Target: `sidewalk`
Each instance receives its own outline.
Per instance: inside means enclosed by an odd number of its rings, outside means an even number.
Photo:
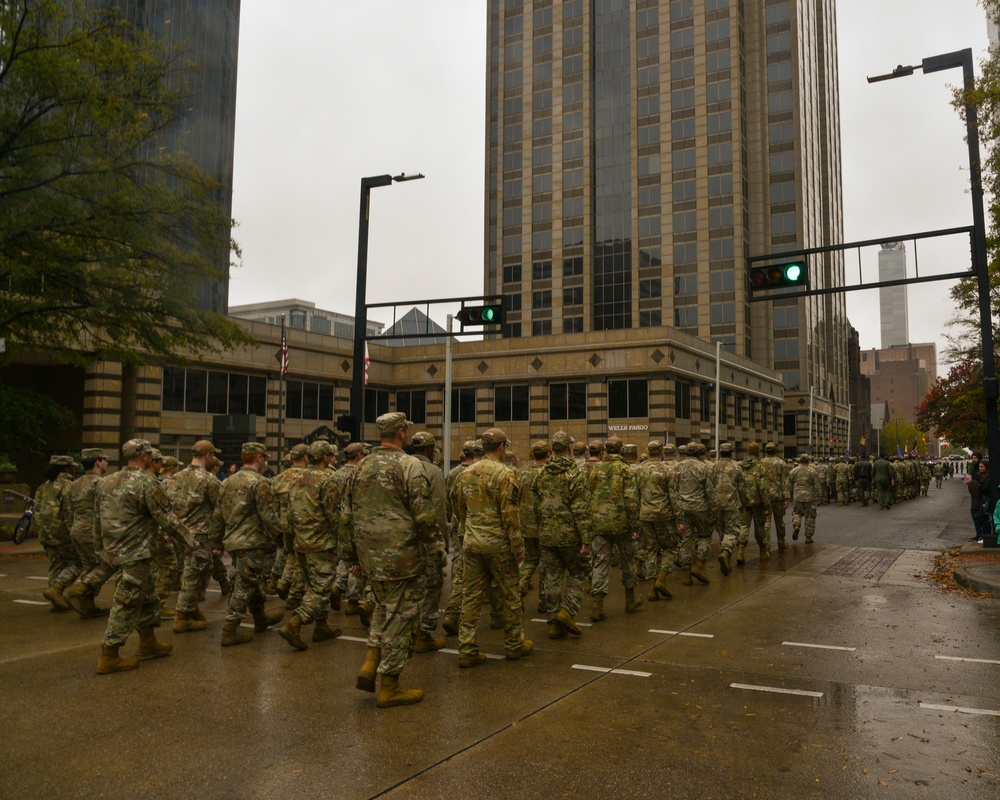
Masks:
[[[956,567],[954,574],[955,580],[959,585],[974,591],[991,594],[996,597],[1000,597],[1000,548],[987,548],[977,543],[971,543],[962,546],[959,554],[960,566]]]
[[[23,556],[27,556],[44,555],[44,549],[36,536],[28,539],[20,545],[15,545],[12,541],[8,540],[0,542],[0,555]]]

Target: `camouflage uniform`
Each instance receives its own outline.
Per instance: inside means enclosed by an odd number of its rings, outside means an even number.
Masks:
[[[636,476],[640,499],[639,518],[642,532],[640,542],[646,545],[646,566],[645,573],[648,579],[666,578],[674,567],[678,557],[679,538],[674,514],[669,497],[669,474],[673,463],[661,461],[663,444],[652,440],[647,447],[651,457],[639,466]],[[654,600],[658,596],[653,589],[647,599]]]
[[[816,516],[816,505],[822,494],[823,489],[821,480],[815,469],[809,465],[807,455],[799,459],[800,463],[789,472],[788,485],[788,492],[792,498],[793,506],[793,539],[797,539],[802,521],[805,520],[805,543],[811,543],[815,534]]]
[[[712,526],[711,519],[715,506],[714,487],[710,479],[710,466],[697,457],[702,448],[696,442],[687,446],[687,458],[676,465],[669,475],[670,499],[678,525],[681,540],[680,561],[685,574],[685,583],[689,583],[689,577],[692,572],[692,557],[696,558],[696,568],[700,571],[707,560],[711,546]]]
[[[919,465],[920,487],[920,494],[923,496],[927,496],[931,475],[930,467],[925,462],[920,462]]]
[[[305,585],[300,562],[295,556],[294,536],[289,521],[289,494],[292,486],[305,469],[303,460],[308,448],[304,445],[296,445],[291,454],[293,462],[290,466],[271,479],[271,487],[275,497],[282,534],[277,546],[272,566],[269,575],[280,569],[278,583],[280,586],[282,597],[293,598],[289,606],[296,606],[305,594]]]
[[[786,541],[785,513],[790,498],[787,492],[787,480],[789,469],[785,461],[776,456],[776,446],[772,443],[768,443],[765,448],[766,456],[760,461],[763,469],[761,491],[765,504],[770,510],[774,525],[778,546],[781,551],[786,548]],[[766,540],[770,541],[769,525]]]
[[[606,457],[594,466],[589,476],[591,523],[593,527],[593,565],[591,577],[591,594],[605,596],[609,591],[609,577],[612,558],[616,553],[622,574],[622,583],[626,590],[634,590],[637,581],[635,568],[636,544],[633,532],[638,529],[640,500],[634,472],[620,455],[606,444]]]
[[[177,516],[189,527],[200,547],[186,555],[182,576],[182,588],[176,603],[176,611],[185,614],[198,613],[198,603],[203,600],[213,567],[212,542],[210,536],[210,526],[221,487],[217,478],[203,466],[193,464],[178,472],[167,491]]]
[[[225,620],[230,630],[235,630],[249,609],[254,615],[257,630],[267,629],[259,621],[263,619],[265,598],[265,585],[277,545],[283,533],[272,488],[268,479],[248,466],[229,476],[222,484],[210,526],[210,534],[214,549],[224,548],[232,557],[234,569],[234,587],[229,599]],[[262,445],[249,443],[243,447],[244,454],[267,454]]]
[[[358,605],[361,601],[362,591],[364,584],[360,579],[349,573],[346,563],[340,558],[337,567],[334,592],[345,598],[349,604]],[[356,464],[347,463],[335,472],[334,479],[337,483],[342,497]]]
[[[838,505],[848,505],[850,502],[850,487],[851,467],[841,457],[833,467],[836,485],[836,494]]]
[[[459,632],[459,653],[463,660],[474,660],[479,658],[477,635],[483,595],[492,579],[500,595],[505,633],[505,648],[508,656],[516,658],[526,646],[522,628],[523,608],[518,582],[518,562],[524,555],[518,508],[518,489],[515,472],[493,457],[494,451],[487,451],[482,459],[467,468],[456,485],[456,508],[463,527],[464,593]],[[484,446],[505,442],[507,437],[498,429],[490,429],[483,434]]]
[[[591,545],[592,535],[587,477],[563,448],[548,460],[536,474],[530,488],[533,498],[532,508],[541,550],[541,592],[544,599],[544,612],[550,625],[556,625],[561,610],[572,620],[580,612],[588,570],[587,560],[581,553],[581,545]],[[561,638],[558,632],[550,630],[551,638]]]
[[[730,569],[729,556],[736,547],[740,536],[741,516],[748,503],[746,492],[744,471],[740,465],[732,460],[733,444],[726,442],[719,447],[721,451],[719,460],[711,467],[710,476],[716,500],[715,506],[717,523],[721,538],[719,559],[723,574],[728,574]]]
[[[447,507],[450,518],[450,526],[449,530],[451,554],[450,576],[451,580],[449,598],[445,613],[444,628],[452,635],[457,634],[464,593],[464,558],[462,552],[464,533],[457,511],[457,502],[458,484],[469,465],[459,464],[452,469],[446,478]]]
[[[891,463],[883,457],[879,457],[874,463],[873,468],[873,472],[876,491],[876,498],[881,510],[885,510],[889,508],[893,505],[893,486],[894,474]]]
[[[376,670],[379,675],[398,676],[412,654],[424,596],[425,557],[428,550],[442,550],[443,544],[428,480],[420,461],[395,447],[379,446],[355,466],[346,485],[341,508],[341,556],[349,568],[359,564],[368,577],[376,602],[369,630],[369,648],[381,648],[381,657]],[[385,418],[405,417],[399,413],[380,416],[377,425],[383,426]]]
[[[191,549],[197,546],[188,528],[172,511],[170,502],[159,481],[151,474],[136,466],[129,466],[108,476],[97,484],[95,536],[100,536],[106,557],[120,572],[103,644],[108,647],[117,647],[124,643],[133,630],[143,631],[160,625],[160,602],[155,589],[155,570],[153,554],[160,544],[161,530],[179,538]],[[149,443],[142,440],[132,440],[123,447],[123,454],[129,460],[149,449]]]
[[[535,511],[535,496],[532,490],[533,483],[541,469],[545,466],[545,462],[535,460],[522,466],[517,474],[517,482],[519,489],[519,516],[522,538],[524,542],[525,556],[519,567],[519,587],[522,598],[527,594],[535,571],[539,568],[540,556],[539,527]],[[540,586],[539,595],[542,599],[543,592]],[[575,465],[577,459],[573,459]]]
[[[933,475],[935,479],[935,484],[937,489],[942,489],[942,483],[945,473],[945,469],[944,465],[940,460],[934,464]]]
[[[72,524],[70,530],[70,537],[82,568],[84,577],[101,564],[100,548],[96,545],[94,536],[96,491],[96,485],[103,477],[95,473],[87,473],[72,482],[69,492],[69,499],[72,512]]]
[[[748,450],[751,454],[739,464],[743,470],[747,504],[740,516],[740,530],[738,538],[737,564],[742,564],[744,559],[743,551],[749,541],[750,524],[753,523],[755,537],[762,560],[770,556],[770,522],[768,518],[770,511],[764,495],[765,470],[758,456],[759,446],[754,443]]]
[[[433,547],[424,546],[425,582],[425,595],[420,617],[420,632],[431,634],[436,631],[438,624],[440,602],[442,593],[445,558],[444,536],[448,529],[447,496],[444,476],[441,469],[424,456],[416,455],[428,480],[441,542]],[[420,432],[414,437],[413,446],[420,447],[422,443],[434,444],[433,436],[425,432]]]
[[[49,562],[48,575],[48,586],[56,591],[61,600],[62,589],[71,586],[82,571],[82,563],[71,538],[72,516],[73,512],[70,493],[74,478],[69,472],[62,471],[54,479],[44,482],[35,492],[35,521],[38,525],[39,538]],[[52,456],[50,466],[68,466],[74,463],[70,456]],[[58,609],[64,609],[66,605],[56,603],[48,589],[45,595]]]

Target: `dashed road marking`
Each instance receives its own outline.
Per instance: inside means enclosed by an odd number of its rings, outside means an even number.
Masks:
[[[36,605],[40,605],[45,606],[50,605],[48,601],[39,601],[19,599],[16,599],[11,602],[22,604]]]
[[[548,624],[548,620],[541,618],[532,618],[531,622],[539,623]],[[576,622],[577,625],[581,627],[592,627],[593,623],[580,622]]]
[[[25,579],[30,580],[48,581],[48,577],[46,576],[25,576]]]
[[[935,658],[941,660],[976,663],[995,664],[1000,664],[1000,660],[984,659],[948,656],[936,655]]]
[[[975,708],[925,703],[921,701],[917,704],[922,708],[934,710],[973,714],[995,716],[1000,717],[1000,710],[980,709]]]
[[[856,647],[838,646],[811,643],[791,642],[787,641],[782,643],[783,646],[787,646],[811,648],[844,651],[856,651]]]
[[[360,637],[340,635],[342,636],[336,637],[341,640],[357,642],[367,643],[369,638],[365,637]]]
[[[615,669],[588,665],[575,664],[570,668],[575,669],[598,672],[608,674],[618,674],[649,678],[653,673],[647,672],[621,669],[613,668]]]
[[[459,651],[455,649],[444,648],[436,652],[447,653],[456,655],[460,655]],[[505,656],[498,655],[492,654],[485,654],[487,659],[500,660],[504,660]]]
[[[698,638],[714,638],[714,635],[698,633],[675,631],[669,630],[651,629],[647,632],[656,634],[684,636]]]
[[[811,691],[788,689],[777,687],[731,683],[730,688],[742,689],[755,691],[775,693],[805,696],[817,698],[823,697],[823,693]]]

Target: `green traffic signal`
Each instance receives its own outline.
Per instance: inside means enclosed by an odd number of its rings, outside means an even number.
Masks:
[[[774,264],[767,266],[752,268],[749,273],[749,281],[751,292],[758,290],[787,288],[808,285],[808,275],[805,262],[792,262],[785,264]]]
[[[457,314],[456,318],[461,324],[474,326],[481,325],[494,325],[502,323],[502,304],[492,304],[480,306],[464,306]]]
[[[803,272],[802,266],[799,264],[791,264],[785,267],[784,274],[786,281],[794,283],[798,282]]]

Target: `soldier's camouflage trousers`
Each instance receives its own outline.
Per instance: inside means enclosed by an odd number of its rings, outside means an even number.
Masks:
[[[627,589],[635,588],[637,582],[635,565],[636,551],[636,544],[632,539],[631,534],[624,534],[595,536],[592,543],[591,595],[608,595],[610,570],[612,559],[617,555],[619,566],[621,570],[623,586]]]
[[[154,559],[158,569],[156,580],[156,589],[161,600],[167,597],[180,580],[183,561],[183,549],[179,543],[173,542],[158,541]]]
[[[199,535],[194,538],[202,544],[200,548],[188,553],[184,561],[182,576],[182,588],[176,603],[176,610],[185,613],[194,612],[197,608],[198,604],[204,597],[213,567],[213,555],[209,546],[208,537]]]
[[[525,556],[519,567],[519,586],[522,596],[526,595],[528,590],[527,588],[540,564],[541,552],[538,538],[528,537],[523,538]]]
[[[518,580],[518,566],[512,554],[487,554],[465,551],[463,555],[464,563],[464,593],[459,634],[459,654],[472,657],[479,652],[477,641],[478,626],[483,599],[492,580],[498,592],[505,634],[504,641],[507,652],[518,652],[524,639],[522,626],[523,610]]]
[[[424,565],[424,596],[420,616],[420,630],[432,634],[438,626],[439,611],[443,582],[444,559],[445,555],[442,550],[438,555],[432,552],[422,544],[421,548]]]
[[[639,538],[636,544],[636,557],[643,568],[643,573],[647,581],[656,579],[660,553],[660,549],[655,532],[649,527],[651,523],[640,521]]]
[[[836,483],[836,496],[838,504],[845,505],[850,504],[850,483],[846,480],[838,480]]]
[[[100,560],[95,549],[94,544],[93,535],[71,535],[71,542],[77,555],[77,559],[81,567],[81,574],[85,574],[96,567]]]
[[[801,524],[804,535],[808,538],[812,538],[815,534],[816,522],[816,509],[815,504],[808,502],[803,502],[799,501],[794,503],[793,512],[793,527],[799,528]]]
[[[690,567],[693,558],[703,562],[708,560],[710,554],[712,533],[712,525],[709,511],[684,512],[685,531],[680,534],[680,560],[682,567]]]
[[[655,541],[658,557],[652,571],[647,567],[646,575],[647,579],[655,579],[661,573],[668,574],[680,564],[680,537],[677,530],[676,520],[672,519],[664,521],[644,521],[640,523],[643,531],[642,536],[650,537]]]
[[[370,581],[376,602],[369,630],[368,647],[381,647],[381,659],[377,672],[382,675],[399,675],[405,664],[412,655],[424,593],[423,578],[422,574],[407,580],[391,581]]]
[[[262,608],[265,600],[265,587],[273,558],[273,550],[262,548],[254,548],[231,553],[234,569],[233,583],[234,587],[229,600],[226,616],[226,622],[240,622],[249,609]]]
[[[750,506],[741,511],[739,517],[739,527],[738,544],[746,546],[749,542],[750,525],[753,521],[755,539],[760,549],[769,549],[770,541],[770,523],[768,517],[765,513],[765,506]]]
[[[300,607],[295,612],[304,624],[327,619],[331,594],[336,575],[338,557],[335,549],[313,553],[296,553],[306,588]]]
[[[739,509],[732,510],[719,510],[716,525],[720,535],[720,549],[732,552],[735,548],[741,532],[740,517],[741,513]]]
[[[540,590],[544,599],[546,619],[551,623],[561,609],[566,611],[571,617],[575,617],[582,605],[589,561],[580,554],[580,544],[566,546],[557,547],[541,546],[540,551]],[[566,575],[565,589],[563,589],[563,580]]]
[[[48,586],[58,583],[65,587],[71,586],[82,572],[82,568],[77,551],[73,544],[69,540],[57,542],[44,544],[45,553],[49,562],[48,569]]]
[[[281,580],[289,585],[289,592],[288,594],[290,598],[302,598],[305,593],[305,586],[304,579],[299,561],[296,557],[290,555],[286,560]]]
[[[339,588],[344,599],[350,602],[360,603],[362,590],[363,586],[362,582],[348,571],[345,563],[342,560],[337,567],[337,572],[335,581],[335,585]]]
[[[456,619],[460,618],[464,592],[464,557],[462,551],[462,538],[457,536],[453,538],[457,545],[451,549],[451,558],[450,577],[451,581],[448,605],[444,616]]]
[[[133,630],[156,627],[160,625],[161,608],[155,585],[155,564],[151,558],[123,565],[121,569],[105,634],[103,644],[110,647],[122,645],[127,639]]]
[[[773,521],[777,540],[779,543],[786,541],[786,527],[785,518],[786,510],[784,500],[779,500],[770,504],[771,513],[770,517]],[[768,539],[770,538],[768,530]]]
[[[285,567],[287,563],[288,553],[284,548],[284,546],[279,546],[276,552],[270,573],[270,576],[277,580],[281,578],[284,572]]]

